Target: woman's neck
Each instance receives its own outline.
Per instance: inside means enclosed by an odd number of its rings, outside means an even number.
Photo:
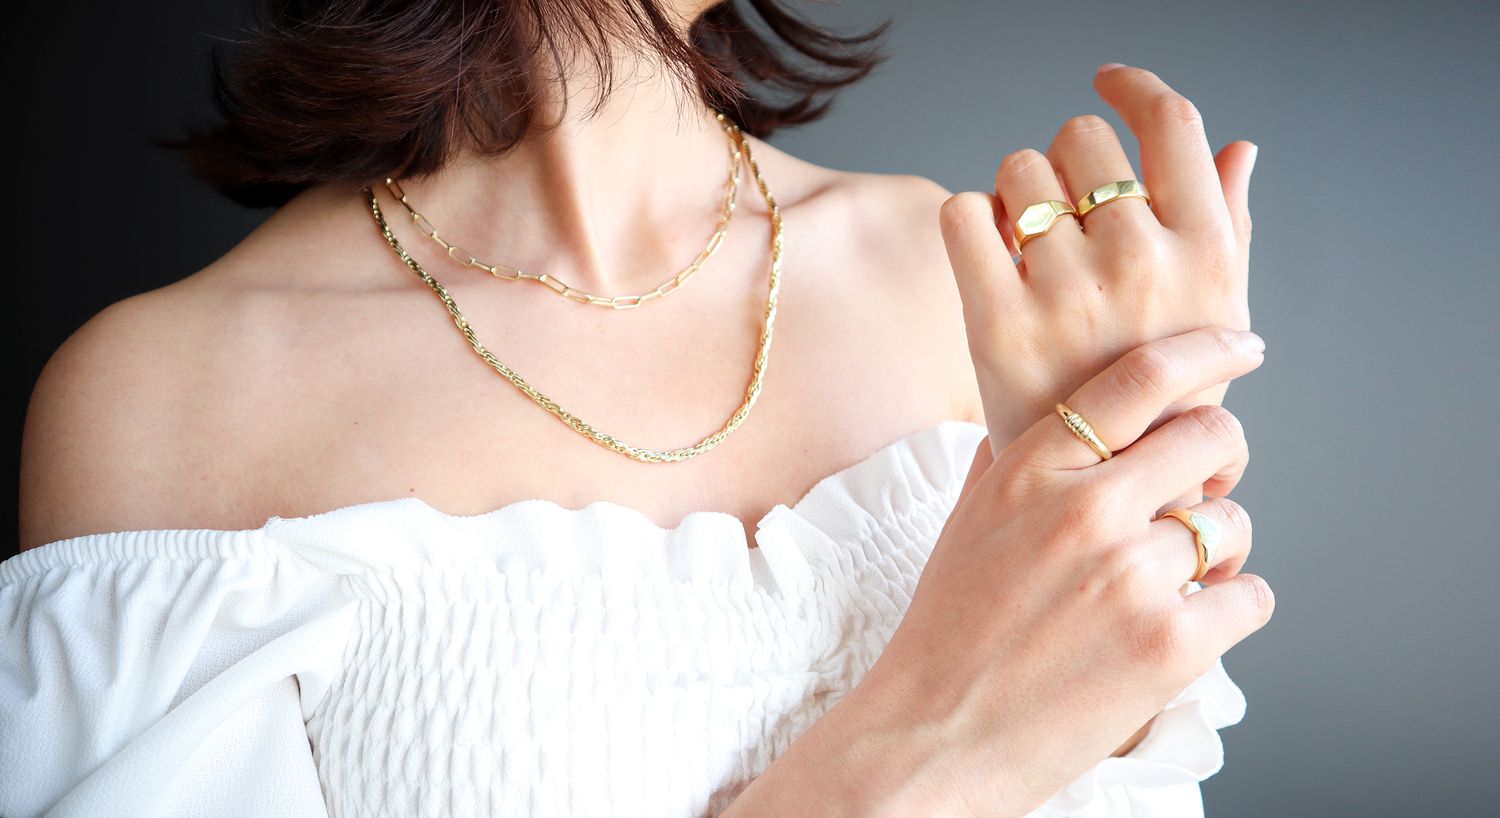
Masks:
[[[505,155],[481,157],[464,151],[434,176],[401,181],[413,207],[429,218],[441,235],[485,262],[518,267],[531,274],[549,273],[574,287],[601,296],[636,294],[651,290],[685,267],[702,249],[721,213],[729,170],[730,142],[710,109],[659,71],[639,81],[624,73],[596,116],[587,117],[590,100],[569,105],[565,120],[552,132],[526,138]],[[538,108],[537,122],[555,121],[561,106],[550,102]],[[753,183],[741,165],[741,201],[752,198]]]

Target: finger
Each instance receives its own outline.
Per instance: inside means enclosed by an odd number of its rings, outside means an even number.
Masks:
[[[1112,126],[1100,116],[1084,115],[1067,120],[1057,134],[1046,153],[1062,179],[1068,199],[1076,206],[1081,198],[1092,191],[1111,182],[1135,180],[1136,174]],[[1113,237],[1145,235],[1145,231],[1161,226],[1145,199],[1130,197],[1109,202],[1107,207],[1100,206],[1080,220],[1085,238],[1109,240]]]
[[[1258,146],[1246,141],[1237,141],[1223,148],[1214,160],[1234,228],[1236,238],[1241,247],[1248,247],[1251,240],[1251,221],[1248,205],[1249,187],[1254,165],[1258,152]]]
[[[1233,229],[1201,116],[1195,106],[1151,71],[1125,66],[1096,72],[1094,84],[1101,97],[1117,111],[1137,137],[1140,145],[1142,175],[1161,223],[1171,229],[1207,232]]]
[[[1236,644],[1265,625],[1274,611],[1275,599],[1269,586],[1259,575],[1242,573],[1187,595],[1183,600],[1183,631],[1194,636],[1185,643],[1198,652],[1199,664],[1206,668]]]
[[[1020,276],[1000,232],[1002,228],[997,221],[997,200],[995,196],[980,192],[960,192],[943,202],[939,214],[940,227],[961,298],[964,320],[971,333],[984,328],[992,328],[1025,291]]]
[[[1206,327],[1147,343],[1130,351],[1068,396],[1065,404],[1088,421],[1106,448],[1116,453],[1134,442],[1175,402],[1208,387],[1231,380],[1257,368],[1263,361],[1264,342],[1255,333],[1224,327]],[[1051,414],[1028,429],[1016,441],[1026,456],[1045,468],[1076,469],[1096,465],[1101,458],[1073,434],[1061,418]]]
[[[1139,439],[1098,467],[1102,475],[1112,475],[1122,483],[1124,493],[1144,504],[1147,509],[1155,509],[1190,491],[1199,490],[1211,480],[1232,490],[1242,476],[1248,463],[1248,448],[1241,424],[1228,409],[1211,404],[1192,407]]]
[[[1249,516],[1238,504],[1227,498],[1216,498],[1187,508],[1210,519],[1208,534],[1210,549],[1209,569],[1201,580],[1207,583],[1224,580],[1237,574],[1248,558],[1251,548],[1251,530]],[[1170,587],[1177,588],[1194,576],[1198,566],[1198,547],[1193,531],[1176,517],[1160,516],[1148,526],[1148,546],[1160,565],[1160,573]]]
[[[995,177],[995,187],[1007,218],[1007,229],[1012,231],[1029,206],[1051,200],[1068,201],[1055,169],[1043,154],[1033,149],[1024,149],[1008,155],[1002,160]],[[1047,233],[1027,239],[1017,250],[1025,261],[1024,268],[1027,276],[1035,276],[1038,272],[1068,266],[1068,260],[1075,258],[1082,241],[1082,234],[1075,216],[1065,215],[1058,218]]]

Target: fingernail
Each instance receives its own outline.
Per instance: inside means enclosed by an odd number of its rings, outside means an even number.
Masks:
[[[1258,145],[1254,143],[1251,143],[1250,162],[1250,169],[1253,171],[1256,159],[1258,158]]]
[[[1238,345],[1247,352],[1259,353],[1264,351],[1266,347],[1265,341],[1262,337],[1250,330],[1238,331]]]
[[[1100,65],[1095,74],[1102,74],[1119,68],[1126,67],[1123,63],[1111,62]]]

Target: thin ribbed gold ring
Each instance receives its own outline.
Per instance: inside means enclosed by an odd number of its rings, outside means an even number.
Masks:
[[[1102,205],[1125,198],[1141,198],[1150,206],[1150,196],[1145,186],[1137,180],[1123,180],[1110,183],[1094,189],[1080,199],[1075,207],[1080,221],[1091,211]]]
[[[1085,443],[1103,460],[1107,460],[1112,457],[1112,453],[1095,432],[1090,424],[1079,414],[1062,403],[1057,403],[1055,409],[1063,419],[1068,429],[1076,436]]]

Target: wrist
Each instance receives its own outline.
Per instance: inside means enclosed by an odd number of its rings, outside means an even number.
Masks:
[[[851,691],[791,744],[764,773],[754,780],[719,818],[748,818],[762,815],[813,814],[842,818],[894,818],[911,815],[968,817],[973,814],[957,808],[956,788],[945,786],[943,767],[936,762],[949,750],[935,729],[920,729],[901,724],[894,700],[877,695],[865,684]]]
[[[882,675],[878,666],[827,715],[838,717],[829,721],[827,737],[837,746],[826,749],[830,763],[837,765],[842,797],[860,811],[854,814],[879,817],[920,815],[938,818],[1004,818],[1027,814],[1033,806],[1024,781],[1010,776],[1012,759],[1007,759],[1003,751],[1008,743],[1000,734],[974,735],[957,711],[934,700],[930,685],[913,678],[890,679]]]

